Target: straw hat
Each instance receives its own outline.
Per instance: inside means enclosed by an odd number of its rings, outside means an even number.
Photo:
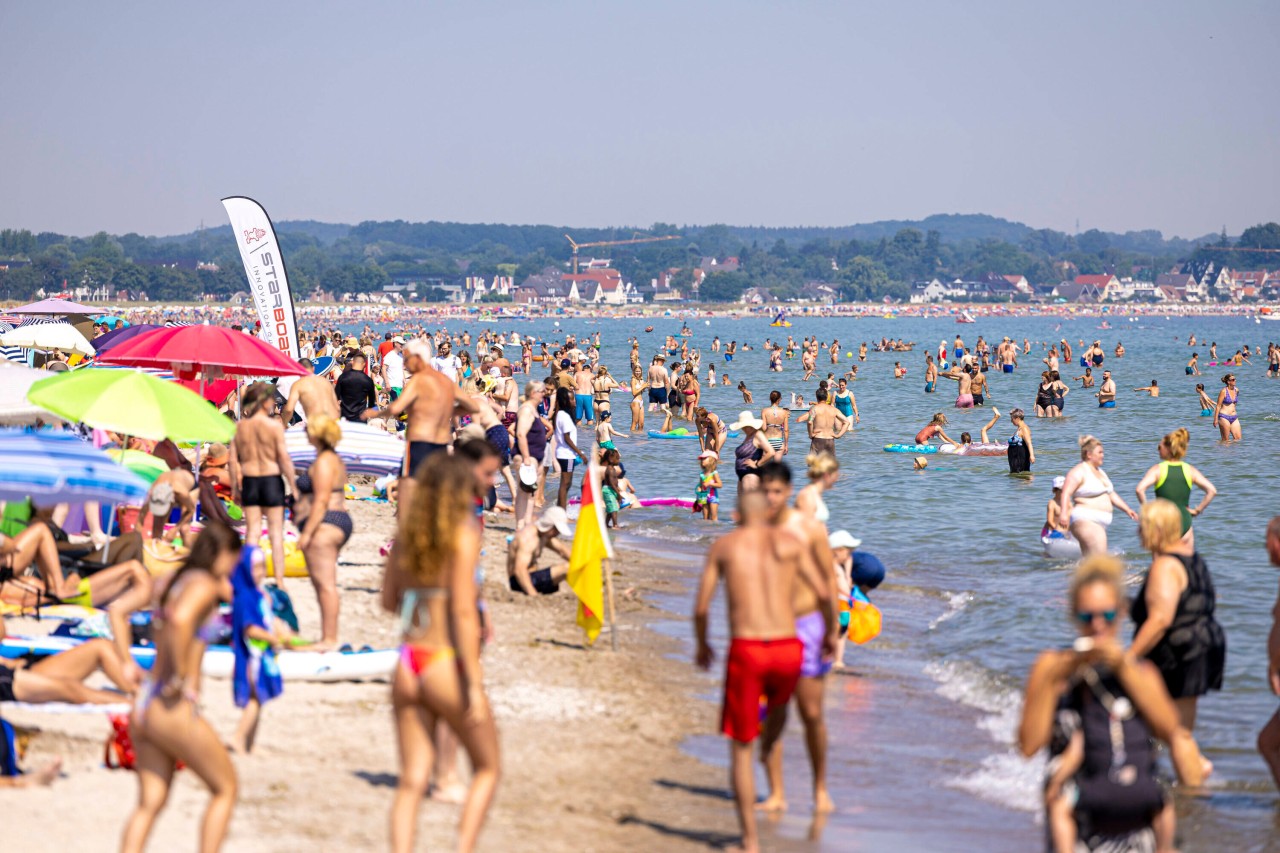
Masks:
[[[753,412],[749,410],[743,410],[740,414],[738,420],[730,424],[730,428],[736,430],[748,427],[757,430],[763,429],[764,424],[763,420],[754,416]]]

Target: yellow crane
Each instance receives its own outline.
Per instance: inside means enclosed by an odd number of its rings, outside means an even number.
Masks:
[[[610,246],[630,245],[671,240],[676,239],[681,239],[679,235],[655,236],[636,238],[626,240],[602,241],[583,243],[577,243],[566,233],[565,236],[572,248],[572,269],[575,276],[579,272],[578,249],[583,248],[588,248]]]

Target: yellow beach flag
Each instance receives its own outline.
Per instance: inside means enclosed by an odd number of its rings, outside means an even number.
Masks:
[[[576,523],[567,581],[579,599],[576,623],[586,631],[588,643],[593,645],[603,625],[604,602],[602,561],[613,556],[606,527],[601,486],[601,470],[594,462],[588,466],[583,480],[580,512]]]

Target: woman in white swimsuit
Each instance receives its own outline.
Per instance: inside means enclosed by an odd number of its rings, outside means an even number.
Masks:
[[[830,513],[822,494],[833,487],[839,476],[839,464],[836,457],[826,452],[808,454],[806,460],[808,476],[811,482],[799,491],[795,499],[796,509],[824,525],[829,521]]]
[[[1113,507],[1122,511],[1135,521],[1138,515],[1119,497],[1102,467],[1104,452],[1102,441],[1088,434],[1080,439],[1081,462],[1071,469],[1066,478],[1059,502],[1060,512],[1063,516],[1069,515],[1071,532],[1080,543],[1083,556],[1107,553],[1107,529],[1113,519]]]

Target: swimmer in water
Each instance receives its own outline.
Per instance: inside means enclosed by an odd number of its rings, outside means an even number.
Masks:
[[[1133,389],[1136,392],[1148,392],[1150,396],[1154,398],[1159,397],[1160,391],[1157,380],[1152,378],[1150,385]]]
[[[1204,383],[1197,383],[1196,388],[1202,409],[1201,416],[1208,416],[1212,415],[1216,412],[1217,406],[1216,402],[1206,394]]]
[[[1201,373],[1198,368],[1198,352],[1194,352],[1185,369],[1186,375],[1193,376],[1199,376]]]

